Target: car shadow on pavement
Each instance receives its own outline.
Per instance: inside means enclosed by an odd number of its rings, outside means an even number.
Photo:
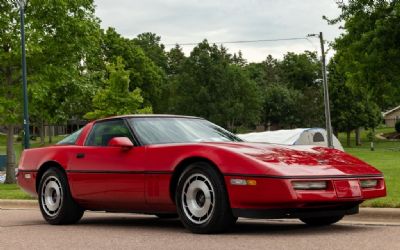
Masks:
[[[119,214],[114,215],[105,213],[109,216],[92,216],[85,218],[84,216],[79,223],[79,225],[88,226],[96,226],[119,227],[137,227],[149,229],[160,230],[164,230],[166,227],[170,230],[181,231],[185,229],[178,219],[160,219],[154,216],[146,216],[129,215],[129,214],[122,216]]]
[[[295,220],[289,222],[285,221],[262,220],[252,221],[247,220],[245,221],[241,221],[239,220],[229,233],[233,233],[232,234],[251,235],[268,234],[269,235],[286,233],[290,233],[292,235],[305,235],[309,234],[318,235],[330,234],[338,232],[342,233],[346,233],[359,232],[373,230],[373,228],[365,226],[361,226],[345,224],[336,224],[328,226],[323,226],[315,227],[304,224]]]
[[[290,221],[268,220],[250,220],[244,219],[237,222],[235,226],[230,229],[226,234],[233,235],[257,235],[264,234],[269,235],[287,233],[299,235],[306,234],[316,234],[321,235],[334,233],[338,232],[343,233],[360,232],[374,230],[375,227],[345,224],[337,224],[329,226],[313,227],[308,226],[296,220]],[[79,223],[79,226],[90,227],[99,225],[111,228],[117,227],[145,229],[147,230],[162,231],[167,229],[169,233],[174,232],[180,233],[185,232],[189,233],[189,231],[184,228],[179,219],[161,219],[151,216],[145,216],[129,215],[123,216],[115,216],[111,215],[105,216],[92,216],[87,218],[83,218]]]

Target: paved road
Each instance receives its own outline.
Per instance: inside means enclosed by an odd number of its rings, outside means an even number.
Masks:
[[[265,220],[239,220],[235,228],[230,233],[219,235],[194,235],[185,230],[178,220],[160,220],[153,216],[125,214],[114,214],[95,212],[87,212],[79,224],[66,226],[52,226],[44,223],[38,209],[10,209],[0,209],[0,249],[137,249],[244,249],[248,250],[257,249],[317,249],[321,250],[338,249],[360,249],[364,250],[371,249],[377,250],[390,249],[400,249],[400,224],[386,225],[365,225],[364,223],[344,222],[329,227],[315,228],[310,228],[294,220],[283,220],[279,221]]]

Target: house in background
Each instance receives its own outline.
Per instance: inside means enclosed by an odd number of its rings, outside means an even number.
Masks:
[[[395,125],[396,121],[400,120],[400,106],[398,106],[394,108],[383,113],[383,117],[386,125],[389,127],[395,127]]]

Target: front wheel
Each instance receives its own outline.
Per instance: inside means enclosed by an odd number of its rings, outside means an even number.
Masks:
[[[321,217],[307,218],[300,218],[301,221],[308,225],[313,226],[321,226],[330,225],[335,223],[341,220],[344,216],[345,215],[340,215],[338,216]]]
[[[84,210],[76,204],[71,195],[69,188],[67,179],[64,173],[60,170],[56,168],[51,168],[45,172],[41,179],[39,187],[38,198],[41,212],[45,220],[50,224],[56,225],[67,224],[72,224],[78,222],[81,218],[83,216]]]
[[[226,230],[235,223],[236,219],[232,214],[229,204],[228,195],[222,178],[219,174],[213,167],[206,163],[199,162],[189,166],[185,172],[181,176],[178,182],[176,197],[177,210],[183,224],[187,228],[194,233],[215,233],[222,232]]]

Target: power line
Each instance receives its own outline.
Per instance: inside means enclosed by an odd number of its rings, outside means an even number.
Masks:
[[[304,38],[307,40],[314,49],[316,51],[320,50],[319,49],[309,38],[309,37]]]
[[[214,42],[210,42],[210,44],[230,44],[249,43],[270,42],[284,41],[303,40],[308,40],[307,37],[294,37],[292,38],[285,38],[271,39],[267,39],[249,40],[244,40],[230,41]],[[177,45],[184,46],[190,46],[197,45],[200,43],[198,42],[192,42],[188,43],[179,43],[169,44],[165,44],[165,46],[173,46]]]

